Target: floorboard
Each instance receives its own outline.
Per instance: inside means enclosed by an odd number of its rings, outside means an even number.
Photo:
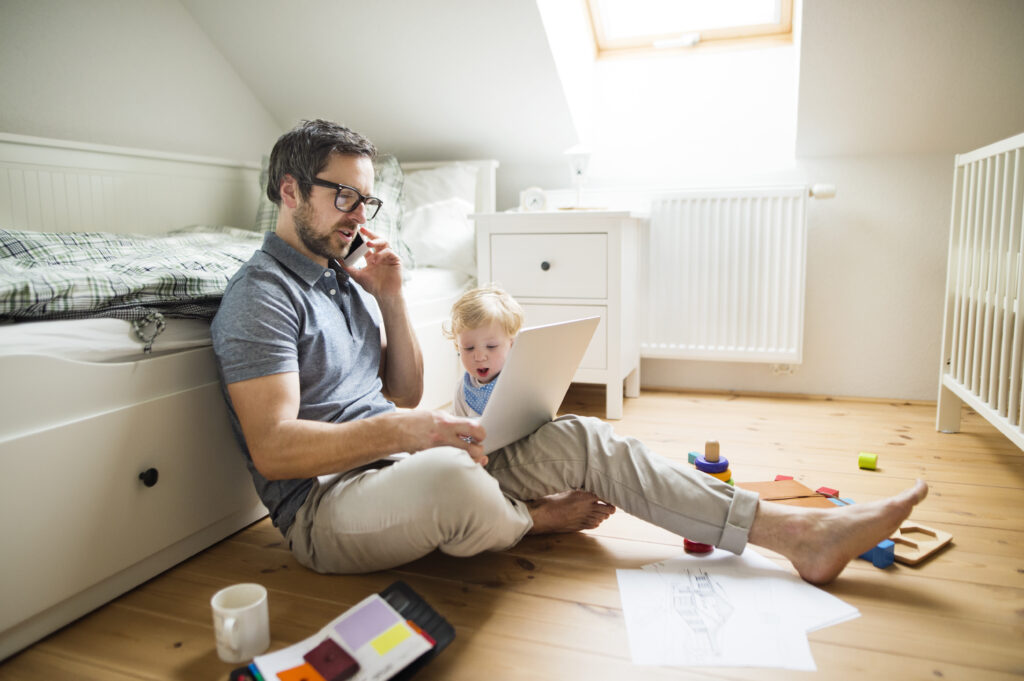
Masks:
[[[209,599],[219,588],[235,582],[258,581],[269,589],[273,650],[302,639],[366,596],[401,578],[423,594],[457,628],[456,642],[416,677],[423,680],[664,679],[766,680],[800,678],[999,679],[1021,677],[1024,666],[1024,454],[977,415],[966,409],[961,434],[935,432],[935,405],[927,403],[644,391],[639,398],[626,400],[624,418],[614,423],[618,433],[639,438],[660,454],[682,462],[708,439],[718,440],[737,480],[772,480],[777,473],[789,474],[813,489],[825,485],[860,503],[895,493],[922,476],[932,489],[912,518],[955,535],[952,544],[916,568],[897,564],[883,571],[857,560],[826,590],[859,608],[862,617],[808,635],[818,672],[796,674],[782,670],[742,668],[669,668],[638,666],[631,662],[615,570],[637,568],[681,553],[679,537],[619,512],[593,532],[527,538],[511,550],[466,559],[436,553],[393,570],[357,576],[325,576],[304,569],[292,558],[276,529],[266,519],[215,545],[1,663],[1,680],[65,679],[139,681],[226,679],[232,665],[220,662],[215,653]],[[605,403],[601,388],[574,385],[562,411],[599,416]],[[880,454],[877,471],[859,470],[856,457],[861,450]],[[782,566],[787,562],[770,552],[762,552]]]

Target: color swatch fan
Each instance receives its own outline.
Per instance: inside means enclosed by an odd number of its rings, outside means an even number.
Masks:
[[[455,632],[451,625],[404,582],[398,581],[379,594],[369,596],[326,625],[316,634],[289,647],[256,657],[252,664],[233,673],[232,679],[250,678],[259,681],[383,681],[389,679],[407,679],[454,639]]]

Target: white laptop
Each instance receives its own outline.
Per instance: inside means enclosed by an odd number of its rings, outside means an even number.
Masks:
[[[554,418],[599,323],[599,316],[527,328],[519,331],[480,420],[485,429],[484,453],[488,454],[533,433],[541,426]]]

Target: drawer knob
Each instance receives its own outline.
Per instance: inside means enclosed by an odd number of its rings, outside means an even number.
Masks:
[[[152,487],[157,484],[159,474],[157,468],[150,468],[140,473],[138,477],[146,487]]]
[[[541,265],[541,269],[544,271],[548,271],[550,269],[551,265],[548,261],[542,261]]]

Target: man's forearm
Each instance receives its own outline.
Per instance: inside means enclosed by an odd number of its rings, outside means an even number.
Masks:
[[[264,477],[270,480],[308,478],[350,470],[396,453],[412,450],[414,446],[403,426],[403,416],[399,413],[391,413],[344,423],[326,423],[301,419],[293,419],[282,421],[264,433],[259,442],[248,443],[253,462]]]
[[[266,429],[256,443],[250,443],[250,452],[257,469],[267,479],[307,478],[350,470],[399,452],[412,453],[441,446],[459,447],[475,460],[486,462],[481,445],[486,435],[484,429],[474,420],[455,417],[445,411],[407,410],[336,424],[296,419],[285,419]]]
[[[383,379],[385,394],[400,407],[415,407],[421,399],[423,390],[423,361],[421,351],[410,321],[404,297],[397,296],[390,299],[378,301],[383,317],[386,342],[382,359],[384,371]]]

